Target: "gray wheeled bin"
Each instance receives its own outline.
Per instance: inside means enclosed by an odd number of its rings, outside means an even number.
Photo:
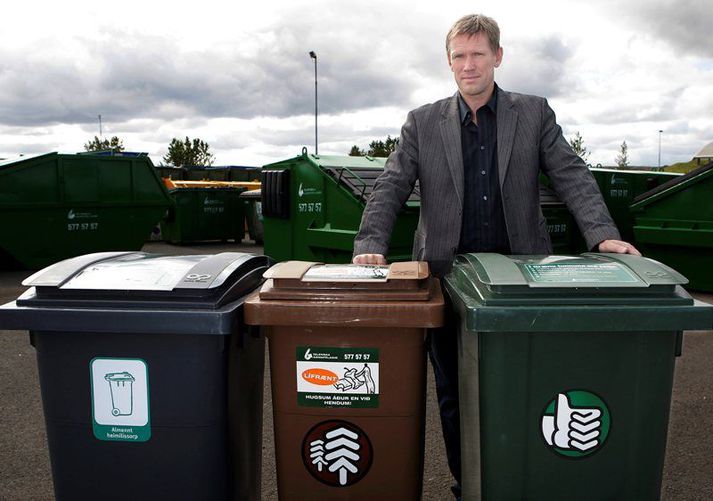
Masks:
[[[226,499],[255,500],[260,499],[262,403],[264,340],[247,331],[242,322],[243,298],[262,283],[262,275],[271,263],[268,257],[239,253],[192,256],[159,256],[136,252],[117,252],[84,255],[55,264],[31,276],[23,284],[32,287],[15,301],[0,307],[1,329],[27,329],[36,351],[56,500],[222,500]]]
[[[462,323],[459,333],[459,356],[463,499],[632,500],[659,499],[675,360],[681,354],[683,330],[713,327],[713,307],[693,300],[681,287],[687,280],[671,268],[649,259],[618,254],[586,254],[579,256],[504,256],[497,254],[470,254],[457,257],[452,273],[443,280]]]

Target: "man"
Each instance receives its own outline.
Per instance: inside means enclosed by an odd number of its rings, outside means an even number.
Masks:
[[[366,206],[354,247],[354,262],[362,264],[384,264],[390,236],[397,214],[407,199],[416,181],[420,182],[421,212],[414,239],[413,259],[428,261],[435,275],[441,276],[449,270],[455,254],[470,252],[498,252],[504,254],[551,254],[552,250],[545,219],[540,208],[538,176],[541,170],[548,176],[554,189],[573,215],[589,248],[601,252],[640,254],[631,244],[621,241],[594,179],[581,158],[574,153],[564,137],[545,98],[502,91],[494,82],[494,69],[500,66],[503,56],[498,25],[493,19],[480,15],[468,15],[456,21],[446,37],[447,58],[459,90],[454,96],[421,107],[410,112],[402,128],[398,148],[390,156]],[[429,339],[429,352],[435,375],[444,436],[450,469],[458,483],[453,492],[459,497],[460,454],[456,338],[453,327],[431,332]]]

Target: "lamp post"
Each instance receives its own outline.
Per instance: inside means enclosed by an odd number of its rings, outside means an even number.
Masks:
[[[315,78],[314,76],[315,94],[315,155],[319,154],[318,153],[318,102],[317,79],[317,54],[313,51],[308,52],[310,56],[314,61],[314,70]]]
[[[101,140],[103,134],[102,133],[102,123],[101,114],[98,115],[99,127],[99,136]]]
[[[658,130],[659,135],[658,154],[658,167],[660,170],[661,164],[661,137],[663,130]]]

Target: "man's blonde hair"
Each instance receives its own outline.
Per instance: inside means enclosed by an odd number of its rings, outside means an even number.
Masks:
[[[482,32],[486,34],[488,38],[489,44],[494,53],[500,46],[500,31],[497,22],[492,18],[479,14],[472,14],[464,16],[454,23],[447,35],[446,40],[446,51],[450,54],[450,43],[453,38],[458,35],[474,35],[477,33]]]

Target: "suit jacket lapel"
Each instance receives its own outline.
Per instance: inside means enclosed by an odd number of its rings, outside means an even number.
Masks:
[[[444,107],[440,124],[440,129],[445,151],[447,163],[456,189],[457,200],[462,210],[463,204],[464,178],[460,125],[458,103],[456,93],[447,103]]]
[[[497,150],[499,179],[501,187],[503,186],[510,160],[517,124],[518,114],[514,109],[508,93],[498,88],[497,114]]]

